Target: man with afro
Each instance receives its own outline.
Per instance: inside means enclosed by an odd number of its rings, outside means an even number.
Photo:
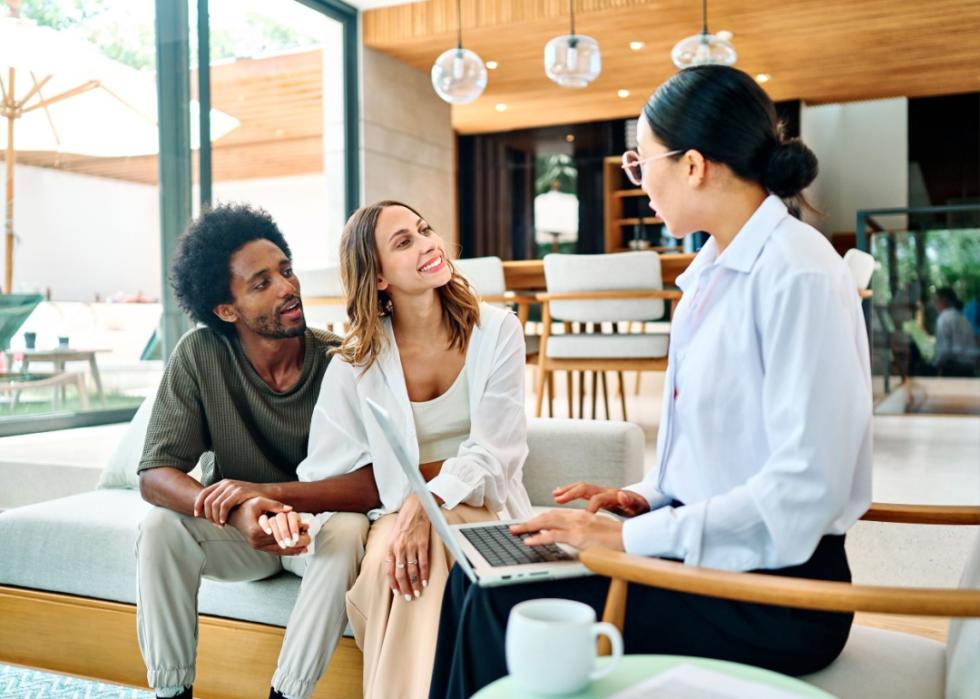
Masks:
[[[304,699],[310,695],[346,624],[345,593],[356,576],[369,523],[364,514],[380,502],[371,467],[315,483],[298,483],[295,469],[306,455],[311,416],[337,336],[307,327],[289,246],[268,212],[245,205],[223,205],[202,213],[180,238],[172,265],[171,283],[181,307],[200,325],[183,336],[169,359],[153,407],[139,469],[141,494],[153,507],[142,522],[138,542],[138,636],[150,683],[158,697],[191,697],[195,671],[197,632],[197,596],[202,576],[231,581],[259,580],[286,570],[304,577],[288,625],[269,696]],[[297,514],[337,511],[316,533]],[[201,483],[187,474],[201,462]]]

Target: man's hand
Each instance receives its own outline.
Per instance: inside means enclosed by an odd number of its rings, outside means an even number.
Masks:
[[[285,556],[305,553],[310,543],[310,538],[307,532],[309,526],[304,523],[300,523],[298,536],[295,544],[284,548],[279,544],[273,535],[263,530],[259,523],[260,517],[271,513],[276,515],[290,513],[291,507],[280,502],[259,496],[246,500],[232,511],[228,522],[240,531],[254,549],[268,553]]]
[[[579,482],[557,488],[553,492],[553,496],[556,503],[561,505],[580,499],[588,500],[586,511],[594,513],[601,509],[626,517],[633,517],[649,511],[649,504],[645,498],[636,492],[620,489],[603,487],[583,482]]]
[[[510,526],[510,530],[513,535],[534,534],[523,541],[528,547],[555,543],[565,543],[580,549],[596,546],[620,551],[624,550],[622,535],[623,523],[610,517],[597,515],[586,511],[565,509],[546,512],[522,524]]]
[[[194,505],[194,516],[204,518],[219,526],[224,526],[228,520],[232,510],[251,498],[267,496],[261,485],[243,481],[229,479],[225,479],[204,488],[197,496]]]

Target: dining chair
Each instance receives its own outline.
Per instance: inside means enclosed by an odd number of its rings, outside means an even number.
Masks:
[[[655,252],[626,252],[594,255],[551,254],[543,258],[547,292],[536,296],[542,303],[543,328],[536,386],[535,416],[540,416],[546,383],[550,382],[554,371],[604,372],[613,370],[617,374],[623,419],[628,419],[622,371],[665,371],[667,362],[668,334],[661,332],[619,332],[620,325],[638,321],[642,329],[645,322],[659,320],[665,315],[666,303],[679,300],[681,292],[662,289],[660,255]],[[579,325],[580,332],[552,334],[553,321]],[[569,391],[569,414],[573,410]]]
[[[301,284],[303,305],[309,324],[321,325],[331,332],[338,332],[342,334],[347,323],[346,302],[341,280],[339,267],[334,265],[321,268],[298,270],[295,273]]]
[[[851,248],[844,253],[844,260],[859,290],[867,289],[870,283],[877,264],[873,256],[868,253],[855,248]]]

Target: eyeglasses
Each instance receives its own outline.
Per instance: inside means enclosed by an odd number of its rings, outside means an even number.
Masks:
[[[648,162],[684,152],[680,150],[674,150],[660,154],[647,158],[640,158],[639,154],[634,150],[630,150],[623,153],[622,160],[622,167],[631,183],[637,186],[641,186],[643,173],[643,165]]]

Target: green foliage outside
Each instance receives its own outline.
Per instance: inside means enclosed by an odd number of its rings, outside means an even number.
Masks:
[[[108,57],[136,69],[153,70],[155,65],[154,23],[151,0],[24,0],[20,15],[60,31],[71,31],[97,46]],[[242,57],[248,57],[318,46],[323,42],[315,35],[305,33],[279,23],[267,16],[248,11],[216,14],[214,5],[211,11],[210,53],[212,63]],[[191,41],[191,67],[197,64],[196,41]],[[190,26],[196,28],[196,3],[191,3]],[[133,6],[141,4],[144,12],[133,12]]]
[[[535,164],[535,196],[540,195],[552,190],[553,183],[557,181],[558,185],[557,191],[572,194],[577,194],[577,169],[572,156],[565,154],[555,154],[546,156],[537,156]]]
[[[25,390],[21,395],[16,408],[12,407],[12,398],[10,394],[0,394],[0,418],[21,416],[50,414],[55,412],[78,413],[83,413],[81,403],[73,387],[69,387],[65,399],[60,407],[56,406],[54,399],[54,391],[60,389],[50,388],[34,390]],[[127,395],[109,391],[106,395],[106,409],[115,409],[133,407],[139,407],[144,397]],[[93,392],[89,397],[89,410],[102,410],[102,405],[97,395]]]
[[[932,230],[916,233],[901,233],[890,235],[875,235],[872,239],[872,253],[881,266],[873,278],[874,304],[879,305],[891,305],[895,302],[903,304],[915,305],[923,299],[927,302],[909,312],[922,311],[925,329],[932,333],[934,328],[935,312],[930,305],[937,288],[951,287],[964,304],[970,300],[980,298],[980,229],[975,229]],[[890,288],[891,271],[888,250],[889,237],[894,245],[896,288]]]

